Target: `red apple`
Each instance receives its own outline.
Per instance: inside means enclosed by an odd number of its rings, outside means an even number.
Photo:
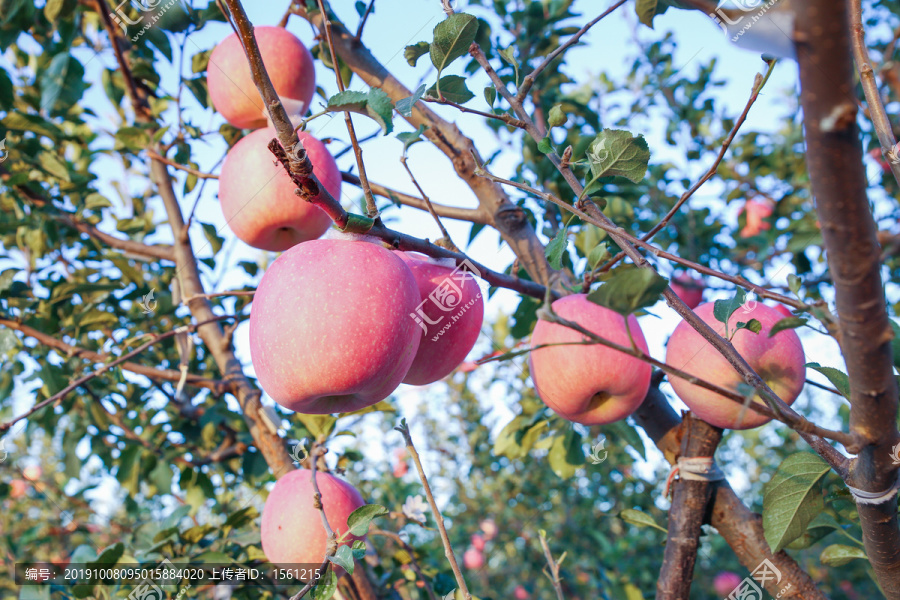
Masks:
[[[473,547],[469,547],[464,553],[463,558],[463,564],[466,569],[473,570],[477,570],[483,567],[485,562],[483,553],[479,550]]]
[[[262,277],[253,301],[249,327],[249,342],[252,362],[261,386],[281,406],[298,412],[317,414],[353,411],[376,403],[390,395],[402,381],[415,357],[421,333],[410,315],[421,301],[415,279],[406,264],[392,252],[374,243],[334,239],[308,241],[293,247],[275,260]]]
[[[587,425],[606,424],[626,418],[641,404],[649,388],[651,369],[649,364],[619,351],[602,345],[572,345],[587,339],[575,330],[539,319],[532,335],[531,344],[533,348],[548,344],[569,344],[541,348],[530,351],[529,362],[532,378],[539,396],[548,406],[565,419]],[[555,301],[551,307],[562,318],[575,322],[597,335],[622,346],[631,347],[625,320],[620,314],[589,301],[585,294],[574,294]],[[637,347],[648,354],[648,347],[636,318],[631,314],[627,323]]]
[[[302,564],[319,565],[325,557],[328,539],[319,510],[315,508],[313,501],[314,492],[311,480],[311,470],[298,469],[290,472],[277,480],[264,505],[261,524],[261,539],[263,551],[270,562],[286,567]],[[316,482],[322,497],[322,502],[329,525],[338,535],[348,530],[347,520],[352,512],[365,504],[360,494],[352,485],[328,473],[316,472]],[[350,545],[354,540],[363,538],[350,537],[344,544]]]
[[[486,540],[490,540],[494,539],[497,535],[499,531],[498,527],[493,519],[485,519],[480,523],[480,527],[483,533]]]
[[[219,181],[219,199],[226,222],[236,236],[251,246],[268,251],[283,251],[299,243],[318,238],[328,229],[332,222],[324,211],[294,193],[296,187],[288,174],[267,147],[269,141],[278,136],[274,128],[265,128],[253,132],[240,140],[229,150],[222,168]],[[297,133],[313,165],[313,171],[328,192],[336,199],[340,199],[341,173],[334,159],[323,143],[305,132]]]
[[[249,65],[241,43],[236,34],[231,34],[214,49],[210,57],[207,71],[209,96],[215,109],[233,126],[243,129],[254,129],[266,126],[268,113],[253,81]],[[267,72],[277,93],[291,116],[302,116],[310,106],[315,90],[315,71],[312,57],[309,51],[297,37],[281,27],[260,26],[254,28],[255,37]]]
[[[519,585],[514,589],[514,596],[515,600],[528,600],[530,596],[527,590],[523,586]]]
[[[405,261],[415,277],[422,300],[410,316],[419,326],[422,337],[416,357],[403,382],[414,385],[424,385],[443,379],[462,363],[477,341],[483,321],[484,308],[481,290],[472,274],[456,267],[436,262],[421,254],[400,252],[399,256]]]
[[[9,496],[14,499],[22,497],[26,494],[27,489],[28,485],[26,481],[22,479],[12,479],[9,484],[10,488]]]
[[[470,539],[471,546],[480,551],[484,550],[486,544],[485,539],[482,535],[478,534],[473,534]]]
[[[681,274],[672,279],[670,283],[670,287],[675,293],[688,307],[692,309],[699,305],[702,301],[703,295],[703,291],[705,287],[704,282],[700,279],[696,279],[686,274]]]
[[[741,584],[742,580],[738,574],[726,571],[722,571],[717,574],[713,581],[713,586],[718,598],[719,597],[725,598]]]
[[[771,228],[771,224],[765,221],[774,212],[774,201],[767,198],[759,200],[751,199],[746,201],[745,205],[740,209],[739,214],[746,213],[746,223],[740,232],[740,237],[751,237]]]
[[[407,457],[407,452],[406,448],[397,448],[394,452],[394,457],[395,461],[392,472],[395,477],[400,478],[407,474],[409,467]]]
[[[740,307],[729,320],[729,333],[734,332],[736,323],[757,319],[763,327],[758,334],[746,329],[737,330],[731,341],[735,348],[778,396],[788,404],[795,402],[805,382],[805,357],[799,337],[794,330],[783,330],[770,338],[769,333],[773,325],[783,318],[777,310],[757,302],[753,308]],[[686,322],[680,322],[668,342],[666,363],[706,381],[736,391],[744,380],[719,352]],[[736,429],[749,429],[759,426],[771,420],[747,408],[740,419],[743,406],[712,391],[694,385],[681,378],[672,376],[669,380],[675,392],[698,417],[717,427]],[[707,303],[696,308],[695,313],[722,336],[726,327],[713,316],[714,303]],[[758,395],[753,401],[763,405]]]

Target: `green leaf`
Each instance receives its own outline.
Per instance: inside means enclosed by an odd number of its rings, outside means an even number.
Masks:
[[[394,107],[389,96],[383,89],[377,87],[373,87],[369,89],[368,98],[368,102],[366,106],[366,111],[369,117],[376,121],[382,128],[385,135],[389,134],[393,128],[392,116]]]
[[[644,178],[649,164],[650,152],[646,140],[641,136],[634,137],[631,132],[623,130],[604,129],[590,145],[587,155],[594,180],[601,177],[618,176],[624,177],[637,184]]]
[[[562,258],[568,244],[567,227],[563,227],[550,241],[545,248],[545,253],[550,264],[553,269],[558,270],[562,269]]]
[[[626,316],[642,308],[650,307],[657,303],[668,284],[668,280],[650,269],[634,268],[617,269],[611,279],[589,294],[587,298],[591,302],[605,307]]]
[[[337,578],[333,569],[329,569],[319,581],[317,585],[313,587],[310,594],[313,600],[329,600],[335,593],[337,586]]]
[[[434,98],[441,98],[457,104],[464,104],[474,98],[474,94],[467,88],[465,78],[455,75],[449,75],[439,79],[438,82],[427,90],[427,96]],[[440,90],[440,95],[438,92],[438,87]]]
[[[124,553],[124,545],[120,542],[104,549],[97,558],[89,563],[87,564],[103,566],[115,565]]]
[[[67,108],[72,106],[80,100],[86,86],[84,79],[84,68],[76,58],[67,52],[63,52],[56,55],[40,77],[41,99],[41,109],[52,112],[57,105],[61,104]]]
[[[364,558],[366,553],[366,543],[362,540],[354,540],[351,547],[351,552],[354,559],[360,560]]]
[[[733,313],[745,303],[746,299],[746,291],[742,288],[736,288],[735,296],[730,299],[724,300],[716,300],[714,304],[714,317],[720,322],[727,325]]]
[[[404,57],[410,66],[415,67],[418,59],[425,54],[429,53],[431,45],[423,40],[415,44],[406,46],[403,53]]]
[[[224,242],[224,238],[218,235],[217,229],[213,224],[201,223],[204,235],[211,246],[213,256],[216,255],[221,248]]]
[[[366,4],[360,0],[357,0],[354,4],[354,6],[359,16],[361,17],[365,14],[366,10]]]
[[[763,525],[765,537],[773,553],[781,550],[791,542],[801,536],[815,517],[824,510],[824,501],[820,481],[831,468],[818,455],[805,452],[790,455],[779,466],[772,478],[764,487],[763,510]]]
[[[610,257],[610,253],[606,242],[601,242],[591,250],[588,256],[588,264],[591,270],[596,268]]]
[[[641,527],[652,527],[667,533],[666,529],[657,524],[653,517],[639,510],[631,509],[624,509],[617,516],[624,521],[630,524]]]
[[[415,105],[421,98],[424,94],[426,89],[424,83],[415,90],[411,96],[401,99],[396,102],[396,109],[399,114],[405,117],[409,117],[412,115],[412,111]]]
[[[341,112],[346,110],[363,113],[368,102],[368,94],[364,92],[349,90],[337,93],[329,98],[326,108],[335,112]]]
[[[144,149],[150,145],[150,135],[145,129],[129,126],[121,128],[116,132],[114,150],[117,151],[128,150],[134,152],[138,152]]]
[[[793,274],[789,274],[787,277],[788,287],[795,295],[799,295],[800,289],[802,284],[802,280],[797,275]]]
[[[798,317],[788,317],[781,319],[774,324],[769,332],[768,337],[772,337],[781,331],[798,328],[806,324],[808,319],[802,317]]]
[[[824,367],[814,362],[806,363],[806,367],[819,372],[825,376],[846,399],[850,400],[850,384],[848,375],[837,369],[829,367]]]
[[[349,532],[352,536],[361,537],[367,534],[370,523],[373,519],[379,516],[387,514],[389,511],[383,506],[376,504],[367,504],[357,509],[348,517],[347,524]]]
[[[207,71],[209,60],[213,49],[208,49],[194,54],[191,58],[191,66],[193,74],[198,74]]]
[[[5,69],[0,68],[0,106],[8,107],[12,107],[14,100],[14,89],[12,81]]]
[[[551,138],[547,135],[538,142],[537,147],[540,152],[544,154],[548,154],[554,151],[553,146]]]
[[[403,143],[403,153],[405,154],[410,146],[424,139],[421,136],[428,127],[427,125],[422,124],[413,132],[404,132],[396,135],[397,139]]]
[[[868,560],[864,550],[862,548],[839,544],[832,544],[824,549],[820,555],[820,560],[824,565],[832,567],[842,566],[853,560],[858,559]]]
[[[747,322],[738,321],[735,325],[735,332],[742,329],[746,329],[756,334],[760,332],[762,328],[761,322],[756,319],[751,319]]]
[[[567,117],[560,104],[555,104],[550,110],[548,114],[548,123],[550,127],[558,127],[563,125],[567,122]]]
[[[551,468],[557,476],[563,479],[567,479],[573,476],[577,470],[585,464],[585,459],[581,436],[574,428],[569,428],[565,434],[557,436],[554,440],[549,452],[548,459]]]
[[[637,0],[635,9],[640,22],[648,27],[653,28],[653,21],[654,17],[665,12],[669,6],[664,2],[657,0]]]
[[[464,13],[454,13],[434,27],[434,39],[430,47],[430,57],[433,64],[437,68],[439,78],[441,73],[451,62],[467,53],[470,46],[476,37],[478,29],[478,21],[474,16]]]
[[[347,573],[352,575],[354,568],[354,559],[351,548],[346,545],[340,545],[333,556],[328,556],[328,560],[344,569]]]
[[[29,132],[46,137],[58,143],[63,136],[63,132],[56,125],[49,121],[38,115],[32,115],[19,112],[9,112],[1,122],[6,129],[16,131]]]
[[[318,415],[297,413],[296,416],[315,439],[325,439],[330,435],[334,428],[337,419],[331,415]]]
[[[67,164],[53,152],[49,151],[42,151],[38,157],[42,168],[48,173],[61,180],[67,182],[72,182]]]
[[[494,103],[496,99],[497,94],[496,87],[492,86],[485,87],[483,92],[485,100],[489,107],[489,108],[493,108]]]

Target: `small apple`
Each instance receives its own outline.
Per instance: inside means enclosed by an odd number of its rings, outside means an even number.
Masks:
[[[409,468],[407,458],[407,452],[406,448],[397,448],[394,452],[394,456],[395,462],[392,471],[394,477],[400,478],[407,474]]]
[[[696,279],[685,273],[675,277],[670,281],[670,286],[673,291],[689,308],[693,309],[702,302],[705,285],[701,279]]]
[[[740,209],[739,214],[746,213],[746,223],[740,232],[740,237],[752,237],[764,231],[771,229],[771,224],[764,220],[772,215],[774,208],[774,201],[767,198],[759,200],[751,199],[746,201],[745,205]]]
[[[713,586],[718,598],[719,597],[726,597],[740,585],[742,581],[741,577],[736,573],[725,571],[717,573],[713,581]]]
[[[33,482],[39,480],[42,475],[42,468],[38,465],[30,465],[25,468],[22,473],[24,478],[29,481]]]
[[[769,338],[773,325],[784,317],[775,309],[757,302],[753,308],[746,306],[735,311],[729,320],[729,333],[735,332],[737,322],[749,323],[754,318],[763,326],[758,334],[746,329],[737,330],[731,341],[734,347],[777,395],[788,404],[793,404],[805,384],[805,357],[799,337],[794,330],[783,330]],[[666,360],[668,364],[706,381],[736,391],[744,379],[721,354],[686,322],[682,321],[676,328],[668,342]],[[770,419],[716,393],[694,385],[681,378],[672,376],[669,380],[675,392],[698,417],[715,426],[733,429],[748,429],[760,426]],[[714,303],[707,303],[695,308],[696,315],[721,335],[725,335],[725,326],[714,317]],[[764,404],[757,395],[753,402]]]
[[[565,419],[587,425],[608,424],[625,418],[640,406],[649,388],[651,372],[649,364],[617,350],[601,345],[580,345],[586,338],[575,330],[539,319],[530,342],[533,349],[529,356],[531,375],[539,396],[548,406]],[[597,335],[622,346],[631,347],[625,319],[618,313],[589,301],[585,294],[573,294],[552,302],[552,308],[560,317],[575,322]],[[628,325],[637,347],[645,353],[649,352],[641,329],[634,315],[628,315]],[[566,344],[546,347],[539,347],[546,344]]]
[[[405,261],[415,277],[421,296],[421,302],[411,316],[422,330],[422,337],[416,357],[403,382],[412,385],[426,385],[444,378],[461,364],[473,347],[479,335],[483,321],[484,307],[481,290],[472,274],[466,271],[434,261],[421,254],[400,251],[399,256]]]
[[[257,129],[266,125],[268,113],[254,83],[248,61],[241,42],[235,34],[231,34],[212,51],[207,70],[209,96],[215,109],[232,125],[241,129]],[[310,106],[315,90],[315,71],[312,57],[309,51],[298,38],[284,28],[268,26],[258,26],[253,29],[263,62],[274,87],[290,116],[302,116]]]
[[[464,552],[463,559],[463,564],[466,569],[473,570],[477,570],[483,567],[485,562],[484,555],[481,551],[474,547],[470,547]]]
[[[263,275],[254,298],[249,322],[249,341],[251,360],[262,389],[286,409],[311,414],[323,414],[353,411],[376,403],[390,395],[402,381],[414,359],[422,333],[410,316],[421,300],[415,279],[406,264],[392,252],[374,243],[336,239],[312,240],[296,245],[277,258]]]
[[[311,480],[311,470],[298,469],[290,472],[277,480],[264,505],[261,522],[261,539],[263,551],[270,562],[288,568],[299,564],[318,565],[323,561],[327,549],[328,537],[324,528],[319,510],[314,507],[314,491]],[[316,472],[316,482],[322,497],[322,503],[329,525],[337,534],[348,531],[347,520],[351,513],[365,504],[360,494],[352,485],[326,472]],[[355,540],[364,538],[351,537],[343,543],[349,546]]]
[[[482,535],[478,534],[473,534],[470,538],[470,545],[479,551],[483,551],[485,547],[486,543],[485,539]]]
[[[283,251],[299,243],[317,238],[327,231],[332,222],[324,211],[295,194],[296,187],[288,174],[267,147],[269,141],[278,136],[274,128],[264,128],[253,132],[238,141],[228,152],[219,177],[219,199],[226,222],[238,238],[253,247],[271,251]],[[340,199],[341,173],[334,159],[323,143],[305,132],[297,133],[313,165],[313,171],[327,191],[336,199]]]
[[[28,485],[26,481],[22,479],[12,479],[9,484],[10,488],[9,496],[14,499],[22,497],[26,494],[27,489]]]
[[[518,585],[513,592],[515,600],[528,600],[530,597],[530,595],[526,589],[522,586]]]
[[[480,527],[486,540],[492,540],[498,535],[499,529],[496,523],[493,519],[486,519],[480,522]]]

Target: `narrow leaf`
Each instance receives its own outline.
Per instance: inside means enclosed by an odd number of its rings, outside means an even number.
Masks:
[[[424,94],[426,89],[424,84],[421,84],[411,96],[401,99],[396,102],[396,108],[399,114],[405,117],[409,117],[412,115],[412,111],[415,105],[421,98]]]
[[[842,566],[856,559],[863,559],[868,560],[864,550],[858,547],[839,544],[832,544],[824,549],[820,556],[820,560],[824,565],[833,567]]]
[[[565,226],[562,230],[558,231],[556,235],[550,240],[545,249],[545,253],[552,268],[559,270],[562,268],[562,258],[568,244],[567,229]]]
[[[830,367],[823,367],[816,363],[812,362],[806,364],[806,368],[811,368],[826,376],[826,377],[844,397],[850,400],[850,384],[848,375],[837,369]]]
[[[631,509],[624,509],[618,515],[618,517],[627,523],[641,527],[652,527],[665,532],[666,530],[656,523],[653,517],[639,510]]]
[[[388,513],[387,509],[383,506],[375,504],[369,504],[356,509],[348,518],[347,524],[350,534],[360,538],[368,532],[369,525],[374,518]]]
[[[791,329],[799,328],[807,323],[807,319],[800,317],[787,317],[780,320],[773,325],[767,337],[772,337],[781,331]]]

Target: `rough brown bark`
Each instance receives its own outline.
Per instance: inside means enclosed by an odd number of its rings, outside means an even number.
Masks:
[[[851,386],[850,428],[865,442],[852,466],[847,484],[873,493],[890,489],[897,478],[896,466],[892,464],[891,449],[897,438],[898,391],[893,372],[891,343],[892,333],[886,311],[877,230],[869,205],[859,132],[856,122],[857,110],[849,32],[849,8],[846,0],[801,0],[796,3],[796,37],[809,173],[835,293],[835,302],[842,335],[842,349]],[[900,536],[896,497],[879,505],[858,505],[866,552],[882,590],[890,598],[900,598]]]
[[[821,600],[827,599],[807,573],[783,550],[774,555],[765,540],[761,516],[749,510],[737,496],[726,480],[715,484],[710,522],[732,549],[741,563],[752,572],[767,558],[783,574],[780,581],[767,584],[766,588],[774,597],[790,583],[790,587],[780,599]],[[642,427],[670,463],[674,463],[680,451],[682,433],[680,428],[681,420],[669,404],[663,393],[654,386],[650,390],[642,405],[633,416],[638,425]]]
[[[669,511],[668,532],[663,561],[657,585],[657,600],[685,600],[689,598],[694,568],[699,547],[701,530],[714,487],[710,482],[682,479],[674,481],[672,504]],[[706,457],[713,456],[722,436],[722,430],[686,413],[683,422],[684,434],[680,451],[680,457]]]

